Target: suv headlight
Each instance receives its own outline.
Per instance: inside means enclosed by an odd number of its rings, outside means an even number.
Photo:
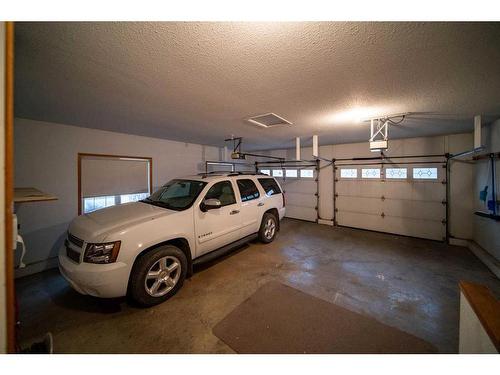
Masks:
[[[116,261],[120,248],[121,241],[115,241],[117,242],[103,243],[88,243],[86,247],[84,258],[84,262],[91,263],[103,264],[112,263]]]

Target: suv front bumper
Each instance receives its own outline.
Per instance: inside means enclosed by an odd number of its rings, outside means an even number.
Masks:
[[[77,263],[67,257],[64,245],[59,252],[59,269],[61,274],[76,291],[82,294],[105,298],[112,298],[125,296],[127,292],[128,281],[130,270],[129,266],[125,263],[119,262],[108,264]]]

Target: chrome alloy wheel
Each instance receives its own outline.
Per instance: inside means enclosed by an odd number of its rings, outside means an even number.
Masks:
[[[276,228],[276,224],[274,219],[272,218],[268,218],[264,226],[264,235],[267,240],[268,240],[272,239],[275,233]]]
[[[175,256],[165,256],[156,261],[149,269],[146,276],[144,285],[147,293],[153,297],[160,297],[164,295],[174,288],[180,278],[181,272],[181,262]]]

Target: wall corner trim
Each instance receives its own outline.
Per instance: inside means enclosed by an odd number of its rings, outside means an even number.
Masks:
[[[500,279],[500,262],[487,251],[474,241],[470,240],[468,243],[468,247],[470,251],[494,273],[496,277]]]

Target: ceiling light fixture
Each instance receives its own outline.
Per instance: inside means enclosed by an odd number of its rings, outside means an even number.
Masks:
[[[332,122],[337,123],[362,123],[365,119],[369,119],[374,117],[383,112],[380,108],[374,107],[353,107],[353,108],[337,113],[332,116]]]

